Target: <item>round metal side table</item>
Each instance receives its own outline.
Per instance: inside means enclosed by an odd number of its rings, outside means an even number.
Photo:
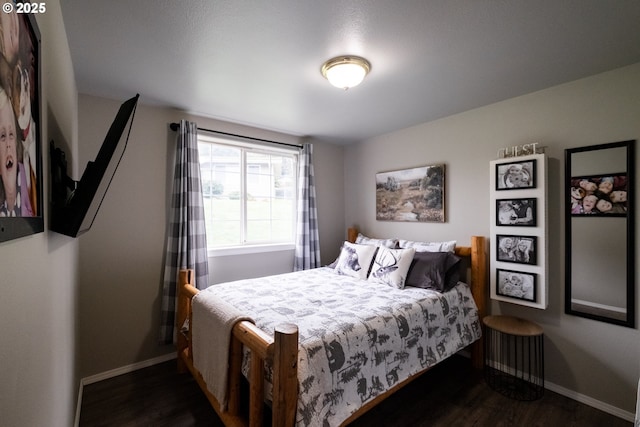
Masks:
[[[519,400],[535,400],[541,398],[544,393],[544,339],[542,327],[532,322],[517,317],[497,315],[484,317],[483,321],[485,328],[484,374],[485,380],[491,388],[511,398]]]

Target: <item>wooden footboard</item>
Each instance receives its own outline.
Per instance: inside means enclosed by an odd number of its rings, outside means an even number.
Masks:
[[[193,358],[191,334],[191,326],[186,333],[180,330],[177,338],[178,368],[181,372],[190,371],[217,413],[226,426],[262,426],[264,418],[264,367],[266,362],[273,368],[272,415],[272,426],[294,426],[298,391],[297,370],[298,342],[298,327],[292,324],[284,324],[277,327],[272,338],[250,322],[242,321],[235,325],[232,332],[229,359],[228,392],[228,404],[225,411],[214,395],[210,393],[204,380],[193,364]],[[192,284],[193,270],[181,270],[179,274],[179,289],[177,324],[180,329],[188,318],[190,326],[192,317],[191,301],[198,291]],[[249,376],[249,404],[247,413],[242,413],[241,394],[243,345],[251,351],[251,362]]]
[[[214,395],[210,393],[203,378],[194,366],[191,335],[191,327],[186,328],[187,332],[181,330],[185,324],[191,325],[191,300],[199,291],[192,285],[194,276],[192,270],[183,270],[179,272],[177,318],[177,327],[179,331],[177,339],[178,369],[182,372],[190,371],[217,413],[226,426],[262,426],[265,416],[264,391],[264,368],[266,363],[273,367],[272,417],[271,425],[287,427],[295,425],[296,409],[298,397],[297,363],[298,353],[298,329],[296,325],[286,324],[278,326],[272,338],[250,322],[242,321],[237,323],[232,331],[229,360],[228,391],[228,404],[225,411]],[[456,253],[463,257],[470,257],[471,290],[479,310],[480,319],[485,316],[487,294],[486,289],[487,273],[484,237],[472,236],[471,246],[456,248]],[[241,371],[243,346],[251,350],[251,362],[249,376],[249,404],[243,403],[241,394],[243,375]],[[416,375],[370,402],[350,417],[345,424],[354,420],[407,383],[420,375]],[[482,366],[482,340],[471,345],[471,357],[472,365],[478,368]],[[356,229],[348,229],[348,239],[353,242],[358,234]]]

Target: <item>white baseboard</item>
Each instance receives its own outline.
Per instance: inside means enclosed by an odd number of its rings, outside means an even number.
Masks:
[[[164,355],[132,364],[117,368],[108,371],[83,378],[80,380],[75,418],[74,427],[78,427],[79,424],[82,400],[84,386],[141,369],[159,364],[176,358],[176,352]]]
[[[82,399],[83,393],[83,383],[81,379],[79,386],[77,402],[76,409],[74,425],[74,427],[79,427],[79,423],[81,410]]]
[[[86,377],[81,380],[83,385],[87,385],[124,374],[148,367],[174,359],[177,357],[175,352],[173,353],[167,354],[143,361],[117,368],[101,373]]]
[[[632,423],[634,422],[635,414],[621,409],[593,398],[562,387],[556,384],[545,381],[545,388],[554,392],[605,412]]]
[[[616,407],[598,400],[565,388],[545,380],[544,383],[544,388],[569,398],[620,418],[632,422],[634,422],[635,414],[628,412]],[[521,372],[515,372],[513,368],[507,367],[494,362],[489,364],[494,368],[508,374],[522,376]],[[537,377],[535,381],[539,381]]]

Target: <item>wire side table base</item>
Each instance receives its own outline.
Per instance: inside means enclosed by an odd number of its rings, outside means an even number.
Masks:
[[[518,318],[507,316],[488,316],[483,320],[485,327],[484,376],[486,382],[493,389],[510,398],[529,401],[541,398],[544,393],[544,339],[542,328],[534,323]]]

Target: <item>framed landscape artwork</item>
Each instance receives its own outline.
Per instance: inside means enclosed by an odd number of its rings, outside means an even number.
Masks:
[[[445,164],[432,165],[395,171],[376,173],[376,220],[419,222],[445,222]]]

